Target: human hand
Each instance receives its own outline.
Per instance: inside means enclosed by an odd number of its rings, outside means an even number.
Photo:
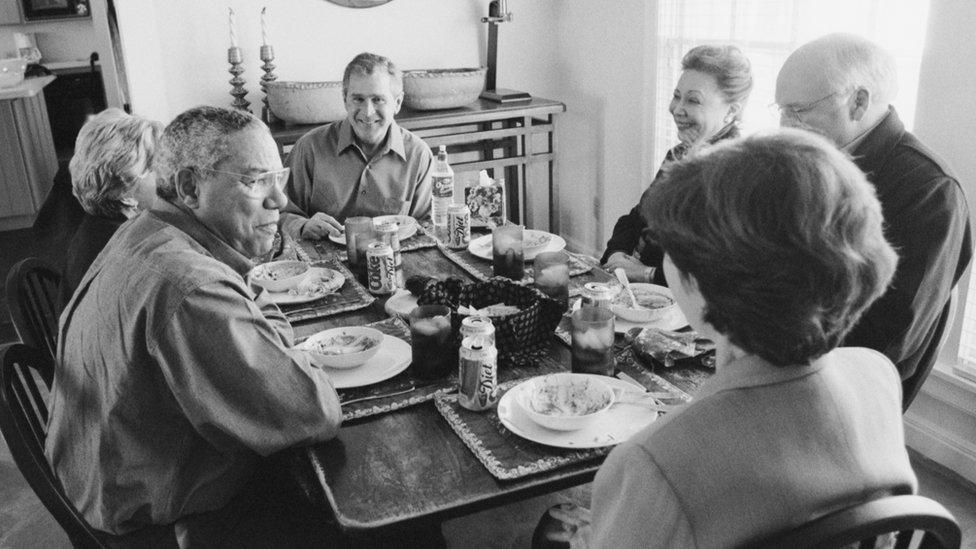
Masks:
[[[318,212],[306,221],[301,230],[301,234],[302,238],[313,239],[326,239],[330,234],[337,235],[343,233],[343,226],[333,217],[322,212]]]
[[[558,531],[554,529],[548,532],[546,541],[568,543],[570,549],[586,549],[589,545],[592,531],[591,522],[591,513],[589,509],[570,503],[562,503],[549,508],[547,512],[551,518],[561,525],[562,530]]]
[[[618,268],[622,268],[626,274],[629,281],[636,282],[651,282],[651,280],[647,280],[647,271],[648,267],[635,257],[621,252],[614,252],[602,266],[606,270],[611,273]]]

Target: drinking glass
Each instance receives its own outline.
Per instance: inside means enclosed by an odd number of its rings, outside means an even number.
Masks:
[[[414,309],[409,315],[412,356],[412,371],[418,379],[433,379],[448,376],[452,370],[457,369],[457,350],[451,324],[451,309],[443,305],[423,305]]]
[[[495,276],[505,277],[518,281],[524,277],[523,232],[523,225],[499,225],[492,229],[493,272]]]
[[[564,307],[568,307],[569,293],[569,255],[561,250],[553,252],[545,252],[537,254],[534,260],[534,285],[546,295],[560,302]]]
[[[599,307],[585,307],[573,312],[571,318],[572,357],[571,366],[571,371],[577,373],[585,373],[612,376],[615,368],[615,359],[613,351],[614,335],[614,313],[607,308]]]
[[[346,242],[348,260],[350,265],[354,267],[359,267],[365,265],[365,251],[367,246],[374,237],[374,226],[371,217],[350,217],[346,219],[344,227]]]

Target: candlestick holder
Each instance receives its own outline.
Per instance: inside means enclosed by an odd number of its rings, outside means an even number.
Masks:
[[[247,81],[240,76],[245,70],[243,67],[243,56],[240,48],[236,46],[228,48],[228,62],[232,67],[228,70],[234,77],[228,81],[232,86],[230,93],[234,98],[232,102],[232,107],[251,113],[249,107],[250,103],[244,98],[248,93],[244,86]]]
[[[277,76],[273,72],[276,66],[272,63],[275,57],[273,47],[269,45],[262,45],[260,48],[260,58],[263,62],[261,67],[265,74],[262,75],[260,84],[264,95],[263,99],[262,120],[269,125],[273,124],[277,119],[274,115],[269,106],[267,91],[267,84],[276,80]]]

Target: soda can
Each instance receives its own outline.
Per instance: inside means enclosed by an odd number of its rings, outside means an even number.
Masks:
[[[486,316],[479,316],[477,315],[464,318],[461,323],[460,332],[462,340],[469,337],[481,337],[494,346],[496,345],[495,334],[495,329],[490,319]]]
[[[374,241],[367,246],[366,255],[368,288],[371,293],[381,295],[393,293],[396,289],[396,274],[393,251],[386,242]]]
[[[614,286],[606,283],[592,282],[585,283],[581,291],[582,307],[601,307],[609,309],[613,300],[620,291],[620,287]]]
[[[397,288],[403,288],[405,287],[401,248],[398,232],[398,226],[396,222],[388,221],[375,226],[376,240],[387,243],[392,248],[396,274],[395,279]]]
[[[448,232],[447,247],[454,249],[462,249],[467,247],[470,242],[471,236],[471,212],[468,206],[464,204],[452,204],[448,209],[448,219],[447,226]]]
[[[459,354],[459,386],[458,403],[464,408],[474,411],[482,411],[494,406],[497,400],[497,349],[482,337],[465,337],[462,342]]]

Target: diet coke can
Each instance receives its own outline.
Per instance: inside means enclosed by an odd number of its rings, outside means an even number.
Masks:
[[[471,238],[471,212],[467,205],[463,204],[452,204],[448,209],[448,215],[447,226],[448,232],[447,247],[454,249],[463,249],[467,247]]]
[[[465,337],[462,342],[459,354],[459,386],[458,403],[467,410],[478,411],[485,410],[493,406],[497,400],[497,350],[492,344],[481,337]]]
[[[496,345],[495,334],[495,329],[490,319],[486,316],[470,316],[463,319],[461,324],[460,331],[462,340],[469,337],[481,337],[494,346]]]
[[[393,293],[396,289],[396,273],[393,250],[386,242],[374,241],[367,246],[366,257],[368,288],[371,293],[381,295]]]
[[[388,221],[375,226],[376,240],[387,243],[391,248],[393,252],[396,277],[395,277],[397,288],[405,288],[400,240],[398,234],[398,226],[396,222]]]
[[[595,282],[585,283],[581,291],[582,307],[601,307],[609,309],[613,300],[620,291],[620,287],[604,283]]]

